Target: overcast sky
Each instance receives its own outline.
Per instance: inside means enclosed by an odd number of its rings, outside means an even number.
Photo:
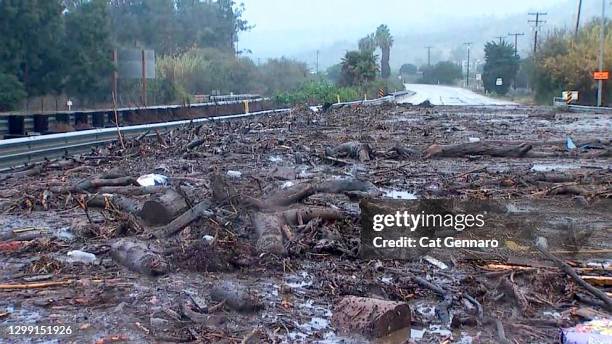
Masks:
[[[255,57],[270,57],[284,55],[290,56],[301,51],[314,49],[340,41],[357,39],[374,30],[377,25],[384,23],[389,25],[394,35],[421,30],[435,30],[443,26],[448,27],[459,21],[465,21],[475,17],[490,16],[502,17],[510,14],[525,13],[530,10],[543,9],[562,3],[573,3],[567,0],[444,0],[243,0],[246,7],[245,18],[256,27],[240,36],[239,49],[247,48],[252,50]],[[576,12],[572,5],[568,12]]]

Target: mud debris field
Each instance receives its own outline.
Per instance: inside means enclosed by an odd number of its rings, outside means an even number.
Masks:
[[[422,107],[387,105],[314,111],[296,107],[292,112],[175,129],[96,148],[90,153],[0,174],[0,314],[2,343],[406,343],[558,343],[560,330],[597,317],[610,317],[609,305],[568,275],[534,246],[534,238],[545,237],[550,245],[546,253],[568,264],[582,279],[609,298],[611,289],[611,151],[612,117],[608,115],[565,113],[537,107]],[[528,212],[539,225],[527,228],[493,228],[489,234],[502,242],[498,248],[433,250],[409,260],[361,259],[360,254],[360,200],[371,198],[513,200],[532,206]],[[411,329],[401,329],[376,340],[357,330],[346,331],[334,319],[339,303],[348,296],[408,303]],[[61,336],[13,336],[6,331],[9,325],[71,325],[72,334]],[[157,185],[140,186],[157,178]]]

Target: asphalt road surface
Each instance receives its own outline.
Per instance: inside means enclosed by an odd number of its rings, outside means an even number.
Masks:
[[[516,105],[515,103],[508,101],[501,100],[488,97],[463,88],[437,85],[415,84],[405,84],[406,89],[415,93],[404,97],[397,102],[404,103],[419,104],[427,100],[434,105],[464,105],[468,106],[481,105]]]

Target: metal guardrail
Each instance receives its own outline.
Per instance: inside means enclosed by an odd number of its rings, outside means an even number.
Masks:
[[[116,127],[106,128],[37,136],[32,136],[10,139],[0,140],[0,171],[25,164],[29,164],[51,159],[85,152],[97,145],[112,142],[118,139]],[[167,122],[119,127],[119,130],[124,137],[133,137],[157,130],[166,130],[194,123],[202,123],[214,121],[222,121],[269,114],[288,112],[287,108],[241,114],[237,114]],[[395,101],[396,97],[410,93],[409,92],[396,92],[385,97],[375,99],[340,103],[332,105],[336,107],[359,105],[378,105]],[[227,105],[236,101],[224,101]],[[254,98],[255,102],[262,98]]]
[[[559,108],[565,109],[572,112],[584,112],[595,113],[608,114],[612,114],[612,107],[603,107],[591,106],[579,105],[567,104],[562,97],[553,97],[553,106]]]
[[[81,110],[67,111],[22,113],[4,113],[0,114],[0,139],[3,136],[17,136],[26,134],[37,131],[34,124],[34,117],[41,116],[47,118],[50,123],[60,116],[65,119],[67,125],[76,125],[75,120],[77,117],[81,120],[87,117],[87,123],[92,123],[92,116],[100,116],[105,117],[109,114],[114,113],[114,109],[98,109],[94,110]],[[265,103],[268,99],[255,94],[240,94],[235,95],[211,96],[208,101],[200,103],[195,103],[183,105],[166,105],[143,107],[130,107],[118,108],[117,112],[120,116],[138,113],[141,116],[149,116],[156,117],[157,114],[171,114],[183,111],[193,111],[204,110],[241,104],[246,101],[250,103]],[[11,132],[11,120],[17,120],[22,117],[23,124],[19,124],[18,127],[22,127],[24,132]],[[99,127],[96,124],[92,127]],[[154,119],[149,122],[155,122]]]
[[[117,128],[104,128],[74,132],[0,140],[0,170],[6,170],[13,167],[44,161],[46,159],[51,159],[85,152],[97,145],[114,141],[118,139]],[[155,135],[154,130],[167,130],[194,123],[202,123],[216,121],[224,121],[256,116],[287,112],[290,109],[276,109],[243,114],[230,115],[160,123],[118,127],[124,137],[134,137],[152,131],[151,135]]]

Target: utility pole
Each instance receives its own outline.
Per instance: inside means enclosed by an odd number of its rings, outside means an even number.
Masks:
[[[502,42],[502,41],[504,37],[504,36],[496,36],[494,37],[499,39],[499,43],[501,46]]]
[[[546,23],[546,21],[540,19],[541,16],[545,16],[548,14],[545,12],[535,12],[531,13],[528,13],[529,16],[535,16],[535,20],[528,20],[529,23],[534,23],[535,25],[534,32],[535,30],[534,37],[534,43],[533,54],[535,58],[535,56],[537,51],[537,47],[538,33],[540,24],[545,23]]]
[[[319,72],[319,50],[316,50],[316,73],[318,76]]]
[[[430,46],[426,46],[425,48],[427,49],[427,55],[428,67],[432,66],[431,65],[431,49],[434,47]]]
[[[578,35],[581,14],[582,0],[578,0],[577,11],[576,21],[575,28],[575,39],[577,39]]]
[[[517,45],[518,43],[518,36],[523,36],[526,34],[522,33],[508,33],[508,36],[514,36],[514,43],[515,57],[519,56],[518,55]]]
[[[600,43],[599,62],[599,72],[603,71],[604,67],[604,50],[606,18],[605,17],[605,6],[606,0],[602,0],[601,17]],[[602,106],[603,80],[599,78],[598,83],[597,104],[598,108]]]
[[[111,77],[111,94],[118,98],[118,92],[117,94],[118,88],[118,55],[116,47],[112,52],[112,57],[113,69]]]
[[[471,42],[467,42],[463,44],[467,46],[467,64],[466,83],[466,88],[469,88],[469,82],[470,64],[470,48],[473,43]]]
[[[146,60],[145,51],[143,48],[141,51],[141,62],[142,82],[142,96],[141,94],[142,99],[142,103],[145,108],[147,105],[147,88],[146,67]]]

